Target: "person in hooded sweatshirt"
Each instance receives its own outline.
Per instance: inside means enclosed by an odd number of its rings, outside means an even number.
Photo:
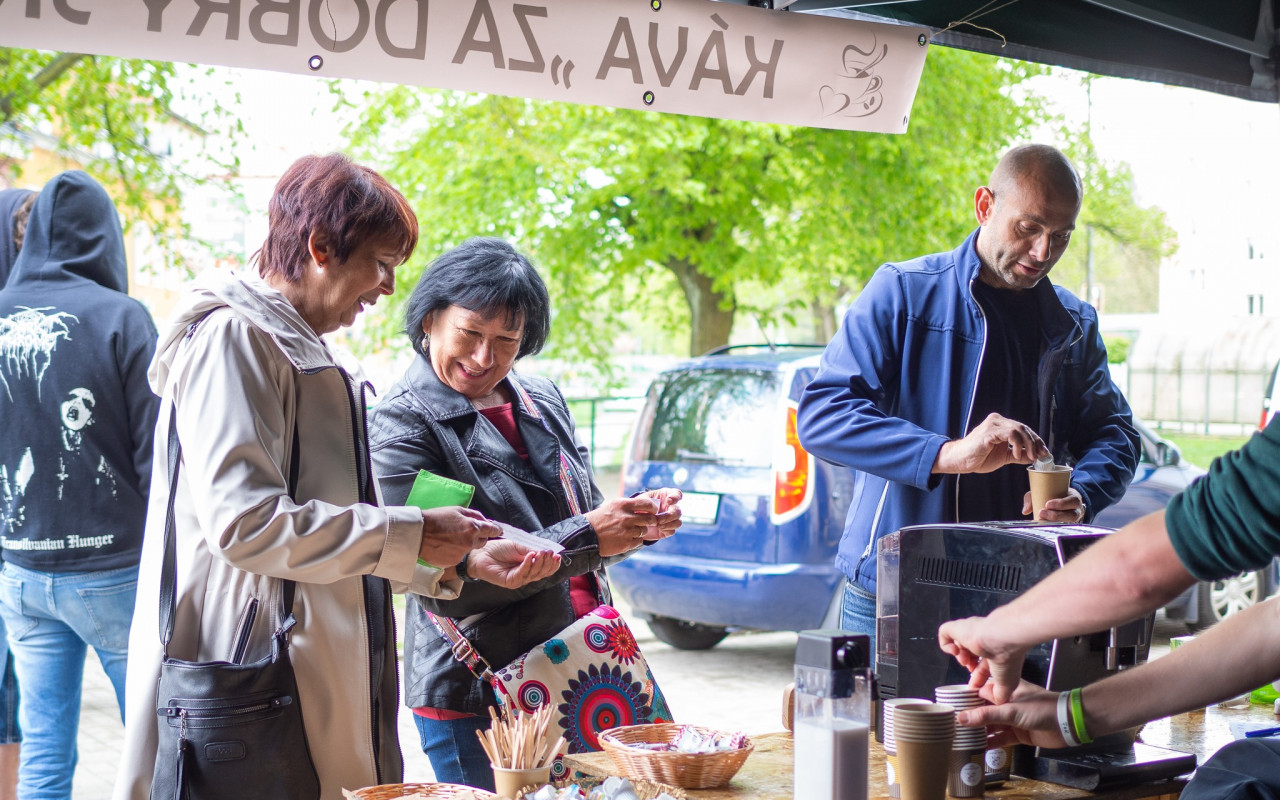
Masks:
[[[148,311],[128,294],[123,234],[116,209],[104,189],[83,171],[69,171],[56,176],[39,194],[32,209],[23,245],[0,297],[0,489],[0,540],[4,561],[0,577],[0,615],[6,625],[17,678],[23,690],[19,719],[23,734],[18,791],[22,798],[70,798],[74,763],[86,647],[93,646],[114,688],[123,716],[125,667],[146,511],[158,400],[147,383],[147,370],[156,348],[157,330]]]
[[[0,672],[0,800],[15,800],[21,736],[18,720],[19,693],[12,658],[7,645],[7,631],[0,616],[0,648],[4,648],[3,668]],[[5,285],[22,243],[36,192],[26,189],[10,189],[0,191],[0,289]]]

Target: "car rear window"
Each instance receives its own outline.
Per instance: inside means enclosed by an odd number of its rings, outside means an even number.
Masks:
[[[650,390],[641,425],[648,433],[647,438],[638,443],[638,454],[642,460],[706,462],[738,466],[767,467],[772,463],[772,437],[768,433],[781,422],[777,418],[781,379],[777,372],[765,370],[719,370],[713,369],[673,373],[659,377]]]

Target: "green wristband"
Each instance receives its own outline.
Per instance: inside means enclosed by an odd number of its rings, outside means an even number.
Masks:
[[[443,571],[443,568],[432,564],[428,562],[421,558],[417,558],[417,562],[420,566],[440,571]]]
[[[1090,744],[1093,740],[1086,731],[1082,701],[1082,688],[1075,688],[1070,691],[1070,702],[1072,727],[1076,737],[1081,744]]]

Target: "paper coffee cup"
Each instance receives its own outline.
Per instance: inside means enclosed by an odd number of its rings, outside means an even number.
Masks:
[[[960,749],[953,747],[950,758],[947,794],[952,797],[961,798],[983,797],[985,790],[985,744],[972,748]]]
[[[947,738],[931,741],[921,741],[901,740],[897,743],[898,749],[896,761],[901,800],[944,800],[947,790],[951,753],[951,740]]]
[[[1072,467],[1057,465],[1050,470],[1039,470],[1029,467],[1028,472],[1033,509],[1032,514],[1032,519],[1039,519],[1040,513],[1048,500],[1067,497],[1072,471]]]
[[[988,749],[985,754],[985,780],[987,787],[1000,784],[1009,779],[1011,769],[1012,755],[1012,746]]]

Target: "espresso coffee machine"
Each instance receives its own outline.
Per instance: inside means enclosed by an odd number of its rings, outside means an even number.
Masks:
[[[986,614],[1010,601],[1112,530],[1098,527],[1026,521],[910,526],[881,539],[878,552],[876,675],[881,698],[910,697],[932,698],[936,686],[968,682],[968,672],[938,647],[937,632],[943,621]],[[1189,772],[1196,767],[1195,755],[1135,743],[1136,729],[1103,737],[1086,746],[1056,750],[1016,747],[1012,771],[1019,775],[1090,790],[1110,785],[1161,780]],[[1046,642],[1028,651],[1022,677],[1051,690],[1062,691],[1081,686],[1146,661],[1154,615],[1121,626],[1083,636]]]

